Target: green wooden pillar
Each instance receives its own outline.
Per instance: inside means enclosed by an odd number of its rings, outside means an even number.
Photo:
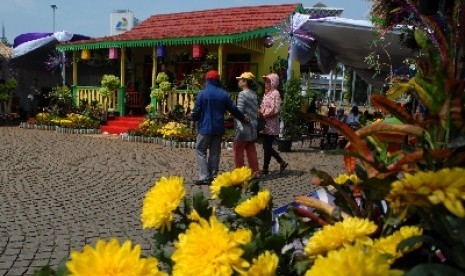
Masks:
[[[126,94],[125,87],[120,87],[118,91],[118,104],[119,114],[120,116],[124,116],[125,114],[125,96]]]
[[[78,102],[78,87],[77,85],[73,85],[72,87],[72,91],[73,103],[74,107],[78,107],[79,103]]]
[[[120,117],[125,115],[125,87],[126,65],[125,63],[126,59],[126,50],[125,48],[121,48],[121,52],[120,73],[120,78],[121,84],[118,93],[118,109]]]
[[[152,86],[151,89],[155,89],[156,87],[157,69],[157,62],[158,64],[157,55],[157,48],[155,45],[152,50],[152,84],[151,82]],[[158,106],[157,99],[153,98],[151,98],[151,105],[155,108],[156,112],[155,112],[157,115],[158,111]]]

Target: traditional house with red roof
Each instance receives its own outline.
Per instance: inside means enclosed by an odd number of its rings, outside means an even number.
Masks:
[[[283,5],[273,5],[227,8],[168,14],[153,15],[139,25],[122,34],[64,44],[57,47],[60,51],[73,52],[73,61],[79,61],[79,52],[85,60],[90,52],[110,54],[110,58],[118,58],[120,67],[121,88],[110,105],[122,115],[126,112],[124,105],[145,104],[144,100],[149,98],[150,88],[155,86],[157,73],[163,68],[170,72],[171,78],[179,89],[175,95],[170,95],[169,102],[172,108],[175,104],[192,105],[191,93],[182,90],[189,90],[186,84],[186,75],[192,74],[196,69],[209,67],[219,71],[223,82],[231,92],[237,90],[235,77],[244,71],[250,71],[259,76],[269,73],[271,67],[278,57],[287,58],[287,46],[267,45],[266,40],[277,31],[276,27],[281,25],[295,12],[301,12],[304,8],[299,4],[287,4]],[[78,62],[73,62],[73,92],[76,104],[82,99],[99,100],[98,87],[79,86]],[[297,64],[294,70],[298,73],[299,68]]]

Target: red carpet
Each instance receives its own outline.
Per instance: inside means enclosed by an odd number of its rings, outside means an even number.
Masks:
[[[115,120],[109,120],[106,126],[101,126],[101,129],[102,133],[114,134],[118,135],[122,133],[126,133],[129,129],[137,129],[139,125],[145,118],[146,117],[127,116],[123,116],[125,117],[116,117]]]

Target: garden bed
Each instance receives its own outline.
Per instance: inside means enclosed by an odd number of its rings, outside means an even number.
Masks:
[[[171,121],[162,119],[148,119],[140,124],[138,128],[129,130],[127,134],[123,134],[121,137],[123,141],[149,143],[153,143],[174,148],[188,148],[195,149],[196,139],[197,135],[188,125],[188,123],[184,122]],[[227,149],[232,147],[232,142],[234,135],[234,130],[228,129],[224,136],[224,140],[222,143],[222,148]]]
[[[20,114],[12,113],[0,113],[0,126],[16,126],[20,124],[19,115]]]
[[[168,138],[157,137],[153,137],[138,135],[123,134],[121,137],[123,141],[134,142],[148,143],[152,143],[162,145],[167,147],[176,148],[185,148],[194,149],[196,148],[196,144],[195,140],[191,141],[181,141],[171,140]],[[231,149],[232,147],[232,142],[229,142],[226,141],[222,142],[222,148],[225,149]]]
[[[78,128],[62,127],[53,125],[49,125],[31,124],[27,122],[21,122],[19,126],[21,127],[19,128],[30,129],[43,130],[54,131],[58,133],[77,134],[101,134],[101,130],[99,129],[91,128],[87,129],[83,128]]]
[[[40,113],[36,115],[36,119],[32,118],[27,121],[20,124],[20,127],[26,129],[32,129],[45,130],[56,131],[57,133],[78,134],[101,134],[100,125],[99,121],[95,120],[88,116],[80,114],[71,113],[67,114],[65,118],[61,118],[55,115],[48,113]]]

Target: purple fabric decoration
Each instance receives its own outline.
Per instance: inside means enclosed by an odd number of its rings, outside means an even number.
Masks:
[[[39,39],[51,36],[54,33],[26,33],[18,36],[14,39],[13,49],[14,48],[15,48],[23,43]],[[72,40],[71,38],[71,42],[83,40],[88,40],[91,38],[88,36],[74,34]]]
[[[15,48],[20,45],[26,42],[39,39],[53,35],[53,33],[24,33],[26,34],[22,34],[16,37],[14,40],[13,48]]]

